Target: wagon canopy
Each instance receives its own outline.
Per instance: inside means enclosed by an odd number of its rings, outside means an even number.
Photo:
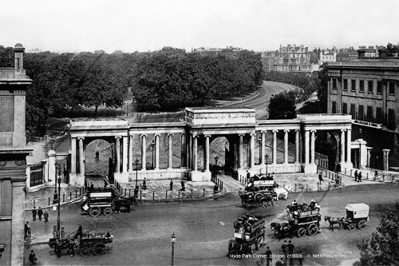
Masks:
[[[346,210],[352,212],[353,212],[353,218],[365,218],[369,216],[369,205],[368,205],[364,203],[359,203],[355,204],[349,204],[346,206]]]

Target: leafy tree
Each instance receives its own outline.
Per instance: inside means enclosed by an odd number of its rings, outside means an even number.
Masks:
[[[0,45],[0,67],[13,67],[14,65],[14,52],[12,47],[5,47]]]
[[[399,208],[398,203],[396,203],[397,207],[396,211],[392,210],[387,211],[386,213],[382,215],[382,218],[376,232],[372,233],[372,236],[370,240],[363,240],[357,245],[361,252],[361,256],[360,260],[354,263],[354,266],[373,265],[399,265]]]
[[[269,119],[291,119],[296,117],[295,106],[295,92],[293,91],[285,91],[276,95],[270,99],[269,108]]]

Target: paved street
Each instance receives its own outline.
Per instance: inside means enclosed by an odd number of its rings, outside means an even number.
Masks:
[[[227,256],[227,242],[233,235],[233,223],[236,218],[248,212],[240,206],[240,200],[235,193],[226,195],[216,200],[177,203],[136,205],[131,213],[116,214],[108,218],[103,216],[93,218],[87,215],[80,215],[79,204],[67,205],[62,208],[61,219],[67,233],[75,231],[80,223],[84,230],[108,231],[116,237],[106,255],[83,257],[78,255],[74,257],[64,256],[57,258],[47,245],[38,245],[32,246],[39,259],[39,265],[168,265],[171,261],[171,246],[170,237],[174,231],[177,239],[175,246],[175,265],[256,265],[256,259],[250,258],[239,260],[229,260]],[[301,249],[304,255],[315,254],[346,255],[345,259],[350,260],[356,259],[359,255],[356,246],[357,241],[369,236],[378,224],[381,212],[388,206],[393,206],[394,201],[398,196],[399,188],[388,184],[377,184],[346,187],[345,189],[325,192],[291,193],[288,201],[279,201],[275,203],[275,207],[268,207],[251,210],[250,213],[268,215],[269,224],[276,219],[282,219],[285,213],[285,207],[295,198],[300,202],[308,202],[312,199],[318,200],[322,207],[321,215],[341,216],[345,214],[345,204],[363,202],[369,204],[371,208],[371,219],[368,228],[363,231],[355,230],[350,232],[341,230],[329,231],[327,222],[321,222],[322,232],[316,236],[292,239],[296,249]],[[32,234],[49,234],[56,219],[56,212],[51,211],[49,225],[42,222],[32,222]],[[305,265],[334,265],[339,264],[340,260],[311,258],[305,260]],[[275,254],[279,253],[282,243],[275,239],[268,226],[268,245]],[[265,253],[264,247],[256,253]],[[30,218],[31,214],[27,212],[25,217]]]

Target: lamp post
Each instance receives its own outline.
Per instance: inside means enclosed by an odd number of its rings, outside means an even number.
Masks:
[[[154,150],[155,144],[154,140],[153,140],[150,145],[152,149],[152,169],[154,169]]]
[[[60,197],[59,197],[58,196],[57,214],[57,238],[59,241],[60,237],[61,230],[60,221]],[[58,183],[58,195],[60,196],[60,190],[61,179],[62,169],[61,165],[57,164],[56,174],[58,170],[58,178],[56,178],[55,183],[59,182]]]
[[[174,265],[174,245],[176,241],[175,233],[173,232],[172,236],[171,237],[172,250],[171,263],[172,266]]]
[[[215,178],[217,175],[218,161],[219,157],[217,156],[214,157],[215,161]]]
[[[138,166],[139,160],[137,159],[135,160],[136,168],[136,187],[138,183]]]
[[[265,156],[266,171],[266,176],[268,176],[268,160],[269,156],[267,153]]]

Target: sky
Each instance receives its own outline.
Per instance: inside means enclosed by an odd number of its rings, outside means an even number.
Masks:
[[[349,47],[385,45],[389,42],[398,45],[399,37],[396,33],[399,23],[399,1],[395,0],[220,0],[52,0],[22,0],[14,1],[0,0],[0,45],[13,47],[17,43],[23,44],[27,51],[34,49],[45,51],[67,51],[71,52],[103,50],[108,53],[118,50],[125,52],[142,52],[158,50],[166,46],[182,48],[189,52],[192,48],[206,47],[223,48],[230,46],[257,51],[277,50],[282,45],[292,44],[303,45],[312,49],[316,47],[327,48],[335,46],[339,48]]]

